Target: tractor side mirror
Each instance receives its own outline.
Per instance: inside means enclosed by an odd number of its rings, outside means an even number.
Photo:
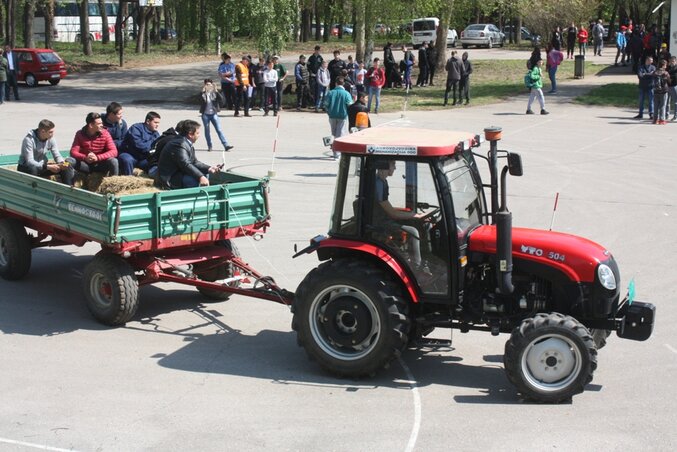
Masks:
[[[515,176],[523,176],[523,169],[520,155],[516,153],[508,153],[507,159],[508,161],[508,167],[510,175]]]

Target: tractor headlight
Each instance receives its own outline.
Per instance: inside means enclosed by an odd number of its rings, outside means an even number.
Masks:
[[[615,277],[610,267],[604,264],[600,264],[597,270],[598,278],[600,282],[603,287],[609,290],[615,290],[617,286]]]

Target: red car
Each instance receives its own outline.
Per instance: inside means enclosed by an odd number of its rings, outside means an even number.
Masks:
[[[53,51],[49,49],[27,48],[17,48],[13,50],[18,67],[18,81],[23,81],[30,87],[36,87],[40,81],[47,81],[52,85],[57,85],[61,79],[66,77],[67,73],[64,61]]]

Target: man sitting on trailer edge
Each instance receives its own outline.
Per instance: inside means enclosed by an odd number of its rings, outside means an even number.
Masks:
[[[51,120],[44,119],[39,122],[37,129],[30,130],[22,142],[21,153],[17,169],[18,171],[36,176],[47,178],[53,175],[60,174],[62,183],[69,185],[73,185],[74,172],[73,168],[67,163],[61,155],[54,137],[55,124]],[[49,164],[47,152],[51,152],[54,162]]]
[[[172,139],[165,145],[159,158],[156,182],[163,189],[176,189],[210,185],[208,175],[215,173],[220,170],[219,166],[211,166],[196,159],[194,145],[200,135],[200,125],[194,120],[184,120],[181,126],[178,137]]]
[[[74,166],[75,170],[88,174],[92,172],[97,172],[104,173],[115,176],[119,174],[117,157],[118,152],[112,137],[104,127],[100,113],[90,112],[86,117],[86,125],[76,133],[70,152],[72,156],[67,159]]]

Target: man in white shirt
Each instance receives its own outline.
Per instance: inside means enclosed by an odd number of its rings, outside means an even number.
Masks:
[[[15,100],[20,100],[18,89],[17,81],[18,61],[16,60],[16,56],[9,45],[5,45],[5,57],[8,61],[7,80],[5,87],[5,98],[8,102],[10,99],[10,87],[12,88],[14,95]]]

